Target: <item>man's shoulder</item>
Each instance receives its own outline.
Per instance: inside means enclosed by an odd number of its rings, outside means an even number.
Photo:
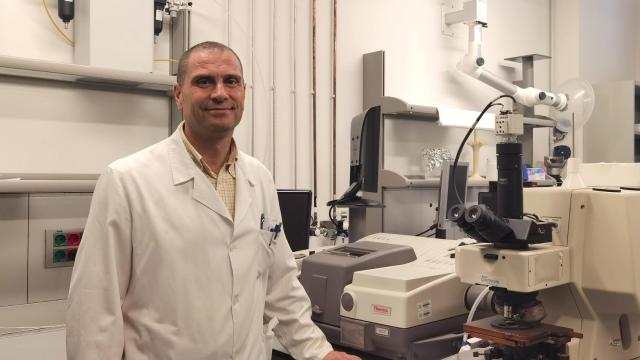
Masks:
[[[243,166],[246,166],[247,170],[251,171],[251,172],[260,176],[268,179],[272,179],[272,175],[269,169],[260,161],[252,156],[245,153],[239,150],[238,155],[238,161],[242,163]]]

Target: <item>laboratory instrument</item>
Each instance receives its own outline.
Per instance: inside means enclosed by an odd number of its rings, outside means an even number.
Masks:
[[[636,340],[640,334],[640,285],[634,276],[639,266],[635,235],[640,230],[633,217],[640,209],[640,195],[638,191],[619,189],[615,192],[598,189],[535,188],[524,190],[524,204],[527,212],[554,222],[552,243],[531,245],[525,250],[502,249],[487,243],[458,248],[456,254],[456,272],[463,282],[489,285],[496,291],[515,296],[502,307],[500,316],[465,325],[465,330],[473,336],[492,341],[493,354],[505,359],[531,358],[535,355],[543,359],[632,359],[640,356],[640,345]],[[510,328],[495,326],[500,323],[509,324]]]
[[[453,253],[457,247],[466,244],[459,241],[379,233],[363,238],[357,242],[316,253],[302,260],[300,279],[312,302],[312,318],[325,334],[330,342],[380,356],[399,359],[427,359],[442,358],[456,353],[462,338],[460,330],[467,316],[468,308],[465,304],[473,303],[476,298],[464,301],[469,286],[462,284],[455,274]]]
[[[65,29],[68,29],[69,22],[74,19],[74,0],[58,0],[58,15],[65,25]]]
[[[166,0],[154,0],[154,42],[157,43],[159,35],[163,29],[163,23],[165,7],[167,2]]]
[[[566,353],[565,345],[573,338],[583,336],[571,329],[548,325],[541,322],[546,316],[545,308],[537,298],[538,291],[545,288],[569,283],[569,273],[562,266],[569,264],[569,248],[547,244],[552,241],[554,227],[559,225],[534,213],[525,213],[523,207],[522,145],[517,138],[525,132],[523,115],[504,109],[496,118],[495,133],[499,141],[496,146],[498,178],[494,193],[480,198],[479,204],[468,207],[461,205],[454,206],[449,213],[451,218],[470,237],[482,243],[467,250],[456,251],[456,273],[467,283],[472,276],[474,281],[491,287],[495,294],[494,307],[501,315],[488,320],[484,319],[465,324],[465,330],[474,336],[495,342],[495,353],[488,353],[488,358],[520,359],[527,358],[557,359]],[[478,261],[488,262],[509,273],[508,281],[485,275],[477,282],[475,276],[485,270]],[[516,285],[513,281],[518,275],[527,276],[527,281]],[[498,99],[511,96],[503,95],[488,104],[480,115],[496,104]],[[559,262],[560,270],[554,271]],[[460,149],[454,162],[459,159]]]

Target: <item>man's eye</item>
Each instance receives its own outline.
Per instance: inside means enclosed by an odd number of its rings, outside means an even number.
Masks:
[[[240,84],[240,81],[236,78],[228,78],[225,80],[225,84],[232,86],[236,86]]]
[[[204,86],[212,84],[212,81],[210,79],[202,78],[196,80],[196,84],[200,86]]]

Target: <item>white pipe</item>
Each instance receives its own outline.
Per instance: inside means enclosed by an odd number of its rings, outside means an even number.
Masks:
[[[298,172],[297,163],[297,140],[298,136],[297,131],[297,121],[296,117],[297,113],[296,100],[296,69],[297,67],[296,60],[296,5],[295,0],[291,0],[292,24],[291,37],[292,41],[291,48],[291,57],[292,65],[291,70],[292,72],[291,77],[292,117],[292,129],[293,137],[292,146],[294,177],[294,189],[298,189],[297,170]]]
[[[272,54],[272,65],[271,88],[272,112],[271,117],[272,117],[271,121],[272,159],[272,175],[275,183],[276,179],[276,124],[277,115],[276,110],[276,56],[277,52],[276,45],[276,13],[277,9],[276,4],[276,0],[272,0],[271,5],[271,20]]]
[[[256,157],[255,150],[255,75],[255,24],[255,0],[251,0],[250,4],[251,32],[251,62],[250,66],[251,70],[251,82],[250,86],[251,100],[251,155]]]
[[[230,4],[230,0],[227,0],[227,42],[227,46],[231,47],[231,23]]]

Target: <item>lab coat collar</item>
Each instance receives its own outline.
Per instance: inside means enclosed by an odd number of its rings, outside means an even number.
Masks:
[[[180,131],[179,130],[183,123],[180,123],[176,131],[172,134],[168,140],[169,142],[169,160],[172,174],[173,184],[178,185],[182,184],[194,178],[194,170],[199,170],[192,166],[193,163],[181,139]]]
[[[193,190],[192,195],[194,199],[215,212],[231,221],[233,221],[227,209],[216,191],[212,191],[212,186],[202,171],[196,167],[187,150],[181,138],[179,130],[175,130],[169,139],[169,160],[171,168],[173,183],[176,186],[184,184],[193,179]],[[236,194],[235,221],[239,222],[248,210],[252,201],[255,196],[255,175],[249,169],[248,163],[251,159],[245,154],[238,150],[238,158],[236,164]],[[182,126],[182,122],[178,127]]]

